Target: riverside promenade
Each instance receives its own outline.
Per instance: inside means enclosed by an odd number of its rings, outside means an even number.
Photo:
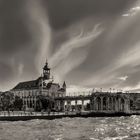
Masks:
[[[133,112],[129,113],[119,112],[109,112],[103,111],[105,112],[98,111],[98,112],[93,111],[89,111],[73,112],[49,112],[51,113],[43,112],[31,112],[15,111],[11,112],[11,111],[9,112],[3,111],[1,112],[0,113],[0,121],[25,121],[35,119],[44,119],[48,120],[59,119],[69,117],[69,118],[80,117],[88,118],[89,117],[110,117],[127,116],[136,115],[140,115],[140,112]]]

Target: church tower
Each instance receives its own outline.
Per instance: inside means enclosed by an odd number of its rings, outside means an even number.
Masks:
[[[65,91],[66,91],[66,82],[64,80],[63,86],[62,86]]]
[[[43,68],[43,79],[45,80],[49,80],[50,78],[50,69],[48,65],[48,64],[47,60],[46,63],[44,67]]]

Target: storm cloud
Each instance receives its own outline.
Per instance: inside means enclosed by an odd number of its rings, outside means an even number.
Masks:
[[[140,89],[140,64],[139,60],[140,44],[140,30],[139,26],[140,22],[140,2],[137,0],[91,0],[26,0],[14,0],[10,1],[6,0],[0,0],[0,86],[1,90],[12,88],[17,83],[20,81],[36,79],[41,74],[41,70],[46,59],[47,58],[51,68],[52,68],[52,73],[57,82],[61,82],[65,80],[69,86],[71,85],[86,86],[90,88],[98,87],[107,88],[137,89]]]

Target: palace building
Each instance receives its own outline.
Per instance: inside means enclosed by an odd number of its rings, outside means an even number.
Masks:
[[[62,97],[66,95],[66,84],[64,80],[64,82],[62,86],[62,88],[58,83],[54,83],[53,77],[52,79],[51,76],[50,70],[51,70],[48,65],[48,62],[46,62],[45,66],[43,68],[43,75],[34,80],[30,81],[21,82],[17,84],[14,88],[9,91],[15,95],[13,96],[17,96],[20,97],[23,101],[23,108],[24,106],[25,110],[30,109],[36,110],[38,103],[38,97],[41,96],[53,101],[54,98],[57,97]],[[53,108],[59,110],[63,110],[64,102],[54,102],[53,104]],[[57,108],[58,106],[59,103],[59,108]]]

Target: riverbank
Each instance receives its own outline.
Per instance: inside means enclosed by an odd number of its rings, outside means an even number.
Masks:
[[[83,118],[92,117],[110,117],[127,116],[136,115],[140,115],[140,113],[133,112],[133,113],[116,112],[110,113],[112,112],[95,112],[89,111],[87,112],[78,112],[80,113],[72,112],[50,112],[49,114],[46,112],[41,112],[43,113],[39,112],[8,112],[10,113],[2,112],[0,114],[0,121],[25,121],[35,119],[45,119],[50,120],[63,118],[70,117],[68,118],[81,117],[85,117]]]

